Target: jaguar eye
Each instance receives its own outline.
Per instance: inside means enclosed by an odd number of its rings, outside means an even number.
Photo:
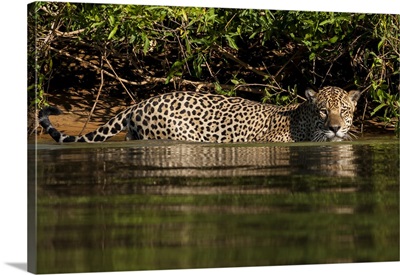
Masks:
[[[323,117],[327,116],[327,109],[320,109],[320,115]]]

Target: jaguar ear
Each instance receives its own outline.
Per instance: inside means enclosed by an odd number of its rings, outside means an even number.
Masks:
[[[356,107],[357,103],[357,102],[361,95],[360,91],[356,90],[350,90],[352,91],[348,92],[349,99],[353,102]]]
[[[305,92],[305,95],[308,101],[312,103],[313,103],[317,100],[316,99],[317,92],[316,92],[312,89],[311,88],[307,88]]]

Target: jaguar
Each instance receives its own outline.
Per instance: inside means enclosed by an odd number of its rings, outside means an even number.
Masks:
[[[237,97],[231,97],[209,93],[203,93],[186,91],[169,93],[156,96],[140,102],[129,107],[92,132],[82,135],[69,135],[61,132],[52,125],[49,119],[49,115],[58,115],[62,112],[54,106],[46,107],[39,111],[38,119],[40,124],[51,137],[58,143],[71,142],[103,142],[124,130],[128,131],[124,140],[155,139],[167,139],[185,141],[225,143],[234,142],[289,142],[312,141],[316,142],[350,140],[354,134],[350,134],[354,112],[361,93],[356,90],[346,91],[338,87],[328,86],[316,91],[308,88],[305,92],[305,102],[281,106],[261,103]]]

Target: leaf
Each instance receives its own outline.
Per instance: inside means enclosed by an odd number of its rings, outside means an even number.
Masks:
[[[230,36],[226,35],[225,38],[227,39],[228,45],[232,48],[236,50],[238,50],[238,46],[236,44],[235,40]]]
[[[222,88],[220,84],[217,82],[215,82],[214,85],[215,89],[217,92],[218,93],[222,92]]]
[[[119,25],[117,24],[110,33],[107,39],[109,40],[112,39],[118,30]]]
[[[32,90],[36,88],[36,84],[31,84],[33,85],[28,86],[27,90],[30,91],[28,90]]]
[[[380,50],[381,49],[383,45],[386,40],[386,39],[384,36],[378,44],[378,50]]]
[[[190,55],[192,54],[192,51],[191,46],[189,41],[190,40],[186,38],[185,41],[185,45],[187,54]]]
[[[100,22],[96,22],[92,24],[91,23],[91,28],[93,28],[104,25],[104,21]]]
[[[386,103],[382,103],[376,107],[371,114],[371,116],[374,116],[376,112],[377,112],[381,109],[386,106]]]
[[[338,36],[335,36],[331,38],[330,37],[329,42],[333,44],[334,42],[335,44],[338,39]]]
[[[250,39],[252,39],[259,33],[255,32],[252,34],[251,35],[249,38]]]
[[[178,60],[176,61],[175,61],[168,73],[167,78],[165,82],[165,84],[168,84],[173,77],[176,76],[181,76],[182,74],[181,70],[184,63],[183,61]]]
[[[110,15],[109,18],[110,25],[113,26],[115,22],[115,19],[113,15]]]
[[[321,26],[325,25],[326,24],[332,24],[332,19],[327,19],[329,20],[325,20],[318,24]]]
[[[150,41],[146,35],[144,38],[145,41],[144,42],[143,51],[145,55],[148,51],[150,47]]]

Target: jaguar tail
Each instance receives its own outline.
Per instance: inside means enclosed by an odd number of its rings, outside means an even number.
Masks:
[[[122,112],[113,118],[104,125],[91,132],[84,135],[80,135],[74,136],[65,134],[57,130],[51,123],[48,116],[55,115],[59,115],[63,113],[57,108],[52,106],[48,106],[39,111],[38,117],[39,123],[54,140],[59,143],[70,142],[86,142],[91,143],[98,142],[102,142],[109,138],[114,136],[126,128],[130,118],[125,115],[128,110]]]

